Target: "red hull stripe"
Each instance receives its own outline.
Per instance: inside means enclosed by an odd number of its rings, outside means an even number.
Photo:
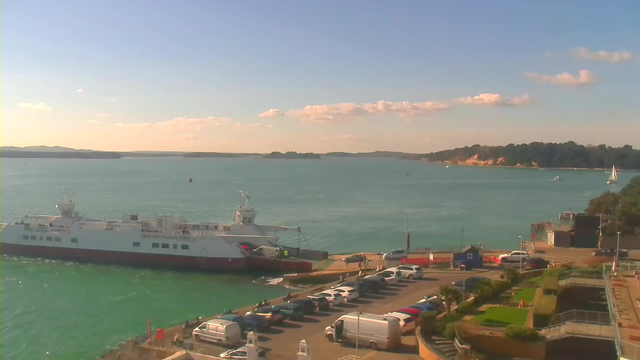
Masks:
[[[24,256],[77,261],[84,262],[134,266],[167,267],[194,270],[236,270],[245,269],[247,265],[245,258],[203,258],[186,256],[155,254],[79,249],[12,244],[3,242],[0,246],[0,253]]]

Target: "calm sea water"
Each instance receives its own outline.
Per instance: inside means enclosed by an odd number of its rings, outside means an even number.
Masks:
[[[27,213],[54,214],[63,186],[73,189],[78,211],[92,218],[120,219],[124,213],[159,214],[180,214],[192,221],[208,220],[226,222],[232,220],[234,207],[241,203],[240,190],[251,190],[253,204],[259,212],[257,223],[302,226],[304,235],[301,246],[333,252],[388,250],[404,246],[407,223],[412,236],[412,247],[439,249],[459,247],[463,225],[465,245],[483,239],[489,248],[516,248],[518,235],[528,236],[530,223],[556,217],[558,212],[566,210],[583,210],[590,199],[609,189],[620,190],[635,173],[619,173],[620,184],[610,187],[606,185],[607,174],[597,171],[506,169],[453,166],[387,159],[364,159],[282,160],[240,159],[128,158],[116,160],[1,159],[0,164],[0,218],[4,222],[18,221]],[[92,265],[4,256],[0,262],[0,338],[2,359],[93,359],[128,338],[145,332],[148,317],[157,328],[182,323],[185,319],[251,304],[262,298],[272,298],[285,293],[285,289],[251,284],[251,276],[203,274]],[[297,243],[298,237],[286,236],[282,242]],[[561,182],[551,181],[556,174],[565,179]]]

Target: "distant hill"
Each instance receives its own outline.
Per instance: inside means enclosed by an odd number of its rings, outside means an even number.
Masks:
[[[65,151],[61,152],[47,151],[14,151],[0,150],[0,157],[5,158],[66,158],[89,159],[117,159],[122,158],[120,154],[116,152],[86,151]]]
[[[263,156],[263,158],[270,159],[321,159],[321,155],[313,153],[299,153],[290,151],[285,153],[277,152],[273,152],[269,154]]]
[[[41,145],[39,146],[16,147],[10,146],[4,146],[0,147],[0,151],[19,151],[40,152],[89,152],[93,150],[77,149],[65,147],[57,146],[47,146]]]
[[[194,152],[190,153],[186,153],[182,156],[192,158],[196,157],[225,158],[234,158],[244,156],[245,154],[228,153],[208,152]]]
[[[361,152],[357,153],[339,152],[330,152],[323,155],[323,156],[342,157],[384,157],[399,158],[412,155],[416,155],[414,154],[406,153],[402,152],[386,151],[376,151],[372,152]]]
[[[476,145],[425,154],[407,155],[402,159],[417,160],[423,160],[446,163],[467,165],[488,166],[542,167],[547,168],[610,168],[614,166],[623,169],[640,169],[640,150],[634,149],[629,145],[617,148],[604,145],[592,146],[594,145],[583,146],[571,141],[564,143],[549,143],[533,142],[529,144],[511,144],[504,146],[488,146]]]

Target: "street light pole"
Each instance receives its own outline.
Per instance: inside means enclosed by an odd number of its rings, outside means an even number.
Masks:
[[[523,257],[522,253],[523,249],[523,240],[522,236],[518,236],[520,240],[520,272],[521,274],[522,270],[522,261]]]
[[[356,342],[355,356],[356,360],[357,360],[358,356],[359,337],[359,326],[360,316],[360,312],[357,312],[357,325]]]
[[[620,235],[620,231],[618,231],[617,234],[617,242],[616,253],[615,257],[616,265],[619,265],[619,247]]]

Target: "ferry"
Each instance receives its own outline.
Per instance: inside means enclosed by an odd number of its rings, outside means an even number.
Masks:
[[[134,214],[127,214],[120,220],[93,220],[80,215],[76,210],[76,204],[66,191],[63,198],[57,205],[58,215],[26,215],[21,221],[14,224],[0,223],[0,253],[31,257],[134,266],[169,267],[196,270],[230,271],[242,269],[292,272],[311,271],[312,265],[309,261],[259,256],[254,255],[253,250],[263,246],[277,246],[279,231],[294,231],[300,233],[300,227],[261,225],[255,223],[257,211],[249,205],[249,192],[240,191],[245,203],[236,208],[233,222],[226,224],[211,222],[190,222],[181,216],[167,215],[148,218]]]

